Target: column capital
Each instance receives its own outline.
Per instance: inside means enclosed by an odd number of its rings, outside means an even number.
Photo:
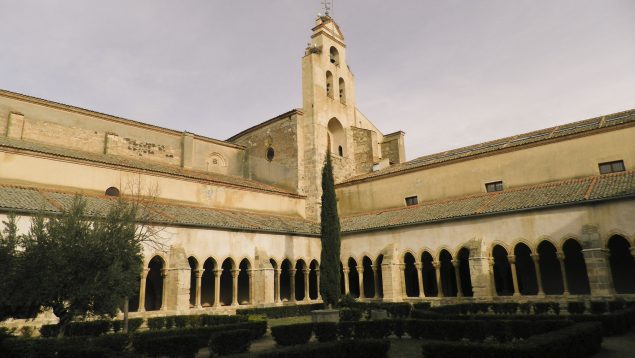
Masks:
[[[216,277],[221,275],[223,270],[221,269],[214,269],[213,272],[214,276]]]
[[[240,272],[240,269],[232,269],[231,271],[232,277],[237,277]]]
[[[282,270],[278,268],[279,269],[274,269],[274,271],[277,275],[281,274]]]
[[[535,262],[539,262],[540,261],[540,257],[539,254],[533,253],[534,254],[530,254],[531,259]]]
[[[437,269],[441,267],[441,262],[437,261],[433,261],[432,264],[435,269]]]
[[[290,275],[294,276],[296,274],[297,270],[298,269],[291,269],[289,270],[290,274]]]
[[[559,251],[559,252],[556,253],[558,260],[563,261],[564,261],[565,257],[565,254],[564,253]]]
[[[204,270],[200,269],[195,269],[193,270],[195,274],[195,275],[197,278],[201,278],[203,274]]]
[[[635,246],[631,246],[630,251],[631,255],[635,258]]]
[[[343,268],[342,271],[346,274],[348,274],[350,271],[351,270],[347,267]]]
[[[419,262],[417,262],[416,261],[415,266],[417,270],[421,270],[423,266],[423,264]]]
[[[452,265],[456,268],[458,268],[460,265],[460,261],[458,259],[455,259],[451,260]]]
[[[508,255],[507,258],[508,258],[508,262],[511,264],[515,264],[516,260],[514,259],[516,259],[515,255]]]
[[[142,279],[146,279],[149,272],[149,269],[147,268],[143,268],[140,272],[140,278]]]
[[[309,275],[309,274],[311,270],[306,268],[304,269],[302,269],[302,271],[304,274],[305,275]]]
[[[168,269],[164,268],[165,269],[161,269],[161,275],[163,278],[167,277],[168,273]]]

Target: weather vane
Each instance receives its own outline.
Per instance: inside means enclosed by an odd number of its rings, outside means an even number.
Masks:
[[[322,0],[322,5],[324,6],[325,16],[329,16],[329,12],[332,10],[333,6],[333,0]]]

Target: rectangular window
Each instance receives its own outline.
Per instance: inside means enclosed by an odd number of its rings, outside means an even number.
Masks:
[[[418,203],[418,197],[416,196],[412,196],[410,197],[406,197],[405,199],[407,207],[408,206],[417,205]]]
[[[503,189],[503,183],[502,181],[498,181],[496,182],[486,183],[485,186],[486,186],[486,190],[487,192],[491,192],[502,191]]]
[[[625,171],[625,168],[623,160],[619,160],[619,161],[608,162],[604,163],[599,163],[599,166],[600,174],[605,174],[619,172]]]

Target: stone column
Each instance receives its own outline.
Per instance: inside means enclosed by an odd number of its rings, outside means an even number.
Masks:
[[[611,296],[615,294],[610,266],[609,255],[609,251],[604,246],[604,242],[599,234],[597,226],[591,225],[584,225],[582,228],[582,234],[581,239],[583,248],[582,252],[583,254],[590,286],[591,295],[597,297],[604,297]]]
[[[275,303],[279,303],[280,301],[280,283],[281,273],[281,269],[275,269],[276,281],[276,285],[274,295],[274,301]]]
[[[441,263],[438,261],[433,261],[433,266],[435,270],[435,274],[437,282],[438,293],[437,297],[445,297],[444,295],[441,278],[441,273],[440,268],[441,270]]]
[[[535,269],[536,276],[538,289],[538,296],[545,296],[545,294],[543,288],[541,273],[540,265],[539,263],[540,259],[539,254],[531,254],[531,258],[533,262]]]
[[[221,290],[220,283],[220,278],[222,273],[222,269],[215,269],[213,270],[214,278],[214,300],[213,307],[219,307],[221,306],[220,301],[220,288]]]
[[[360,295],[359,293],[359,298],[362,299],[367,298],[365,297],[364,286],[364,274],[365,270],[363,266],[360,266],[359,271],[358,269],[358,274],[359,280],[358,278],[359,285],[359,289]]]
[[[141,270],[140,277],[140,284],[139,299],[139,303],[138,312],[145,312],[145,293],[147,276],[150,269],[144,268]]]
[[[423,298],[425,297],[425,293],[423,275],[423,264],[421,263],[416,263],[415,266],[417,270],[418,274],[419,286],[419,298]]]
[[[382,268],[377,266],[378,265],[373,265],[372,268],[373,272],[374,284],[374,298],[377,299],[379,298],[379,289],[378,274],[378,270]]]
[[[346,295],[350,293],[349,286],[349,268],[347,267],[345,268],[343,268],[344,282],[344,294]]]
[[[316,277],[317,295],[317,300],[319,300],[323,297],[321,297],[320,288],[320,270],[318,269],[316,269]]]
[[[304,286],[305,292],[303,301],[309,302],[308,301],[310,300],[309,293],[310,295],[309,284],[309,277],[310,269],[306,268],[303,269],[304,279]]]
[[[457,297],[463,297],[463,293],[462,289],[460,271],[459,272],[460,266],[460,261],[456,259],[455,259],[451,261],[454,268],[455,275],[457,288]]]
[[[160,311],[166,311],[167,309],[167,304],[168,284],[168,279],[167,281],[168,274],[168,270],[166,269],[162,269],[161,271],[162,283],[162,299]]]
[[[563,295],[569,295],[568,281],[566,273],[565,261],[565,256],[563,252],[557,252],[557,257],[559,261],[560,265],[563,283],[564,290]]]
[[[493,257],[489,258],[490,275],[490,279],[491,295],[492,297],[496,297],[497,295],[495,280],[495,262]]]
[[[295,275],[297,271],[296,269],[290,269],[290,297],[289,301],[292,302],[296,303],[295,284]]]
[[[513,286],[513,291],[514,289],[513,296],[516,296],[514,297],[520,296],[518,284],[516,267],[515,262],[515,255],[508,255],[508,261],[511,267],[511,271]]]
[[[399,267],[400,276],[401,280],[402,292],[402,298],[404,298],[408,297],[407,290],[407,285],[405,275],[405,264],[400,264]]]
[[[195,302],[195,308],[201,308],[201,298],[202,294],[201,289],[202,284],[201,286],[203,271],[204,270],[198,269],[195,270],[196,281]]]
[[[232,284],[232,301],[231,305],[234,306],[238,306],[238,280],[238,276],[240,272],[240,269],[233,269],[231,270],[233,283]]]
[[[470,251],[470,256],[468,260],[470,273],[470,279],[472,286],[473,296],[476,298],[487,298],[492,296],[492,290],[491,269],[489,263],[489,257],[485,256],[478,256],[480,253],[476,250]],[[472,256],[472,251],[474,251],[474,256]]]
[[[253,280],[254,274],[255,269],[247,269],[249,286],[248,295],[248,303],[253,305],[254,301],[254,278]]]

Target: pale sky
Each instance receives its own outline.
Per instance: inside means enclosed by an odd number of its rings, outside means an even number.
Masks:
[[[386,134],[400,129],[406,132],[407,159],[519,133],[635,108],[635,0],[399,0],[335,0],[333,16],[346,36],[348,62],[356,77],[357,107]],[[221,139],[301,105],[301,60],[317,13],[321,11],[320,0],[134,0],[68,0],[62,1],[0,0],[0,88],[156,125]]]

